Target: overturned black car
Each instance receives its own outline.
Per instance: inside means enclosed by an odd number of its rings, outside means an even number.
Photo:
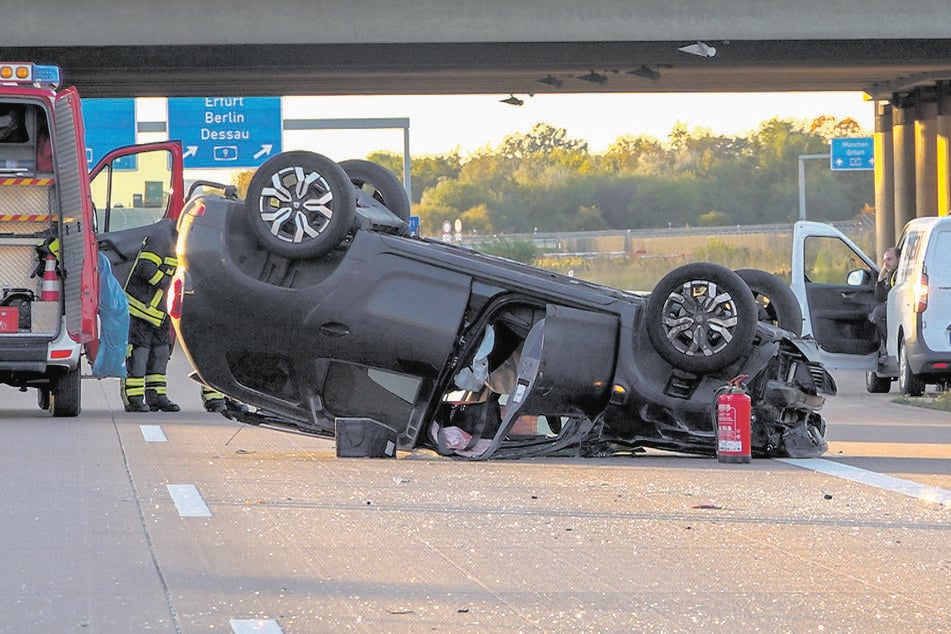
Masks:
[[[240,421],[337,439],[338,456],[393,456],[396,450],[427,448],[463,459],[510,458],[550,454],[598,456],[647,448],[716,455],[715,398],[729,380],[742,376],[752,402],[752,455],[814,457],[826,451],[824,418],[817,412],[836,386],[818,360],[813,341],[798,338],[802,314],[787,285],[760,270],[733,271],[713,263],[692,263],[670,271],[647,297],[610,288],[409,234],[409,200],[396,177],[376,164],[360,160],[338,163],[311,152],[286,152],[270,159],[256,171],[244,202],[228,187],[198,182],[181,217],[178,247],[180,266],[170,302],[178,337],[200,380],[230,397],[225,415]]]

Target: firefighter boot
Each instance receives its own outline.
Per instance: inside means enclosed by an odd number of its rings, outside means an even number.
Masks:
[[[144,377],[138,377],[130,376],[120,382],[120,393],[124,406],[125,412],[146,412],[151,411],[145,402],[144,393]]]
[[[180,406],[172,401],[166,395],[162,395],[150,399],[147,408],[152,411],[172,412],[176,412],[180,411]]]
[[[150,407],[145,404],[143,397],[129,396],[124,407],[126,412],[150,412]]]
[[[201,393],[204,408],[207,412],[214,413],[220,413],[226,410],[225,398],[223,394],[202,384]]]
[[[151,411],[174,412],[180,411],[180,406],[169,399],[167,395],[166,378],[164,374],[150,374],[145,377],[145,387],[146,401]]]

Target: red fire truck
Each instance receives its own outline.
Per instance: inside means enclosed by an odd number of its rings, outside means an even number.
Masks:
[[[82,358],[93,361],[98,341],[99,281],[99,251],[107,255],[120,282],[124,277],[145,235],[159,222],[175,222],[182,207],[183,184],[181,148],[179,142],[165,142],[119,148],[106,155],[90,170],[79,94],[75,87],[60,89],[61,73],[57,66],[0,62],[0,295],[0,382],[21,390],[37,389],[39,406],[55,416],[77,416],[81,409]]]

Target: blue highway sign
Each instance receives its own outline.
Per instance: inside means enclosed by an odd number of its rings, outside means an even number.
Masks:
[[[87,168],[90,168],[112,149],[136,143],[135,99],[131,98],[102,98],[100,99],[86,99],[82,101],[83,122],[85,134]],[[118,159],[114,164],[115,169],[136,169],[135,155]]]
[[[857,137],[853,138],[835,138],[831,139],[830,156],[830,166],[832,170],[850,171],[855,170],[872,170],[874,166],[874,142],[872,137]]]
[[[199,98],[168,98],[169,139],[181,139],[184,150],[184,167],[189,168],[221,168],[256,167],[275,154],[281,152],[282,138],[281,97],[203,97]]]

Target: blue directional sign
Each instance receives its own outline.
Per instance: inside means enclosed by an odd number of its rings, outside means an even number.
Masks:
[[[85,136],[87,168],[90,168],[112,149],[136,143],[135,99],[130,98],[83,99],[82,107]],[[118,159],[113,165],[115,169],[136,169],[136,156],[128,156]]]
[[[835,138],[831,139],[830,158],[830,165],[832,170],[850,171],[855,170],[872,170],[874,166],[874,142],[872,137],[857,137],[853,138]]]
[[[169,139],[181,139],[184,150],[184,167],[189,168],[230,168],[258,166],[271,156],[281,152],[282,140],[281,97],[203,97],[199,98],[168,98]]]

